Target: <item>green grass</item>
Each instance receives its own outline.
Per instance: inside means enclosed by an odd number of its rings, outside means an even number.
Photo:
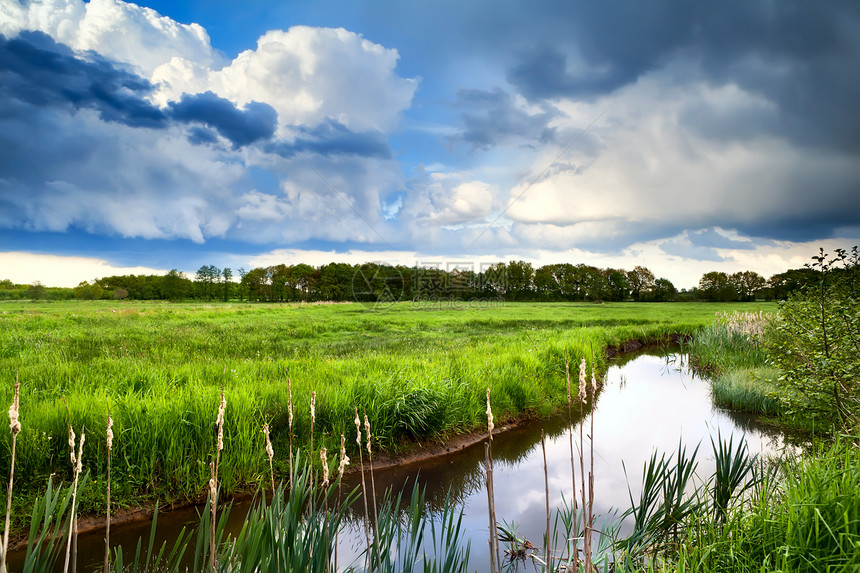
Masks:
[[[785,413],[785,407],[777,396],[776,387],[774,383],[779,378],[779,372],[773,368],[762,367],[760,368],[730,370],[716,376],[711,379],[712,396],[715,403],[721,407],[733,410],[737,410],[765,416],[779,416]]]
[[[310,439],[309,401],[312,389],[318,392],[314,444],[336,451],[342,431],[354,448],[353,408],[368,412],[378,450],[390,451],[485,425],[485,387],[490,384],[497,424],[515,416],[546,416],[565,400],[564,361],[576,364],[582,355],[605,368],[604,348],[633,339],[656,343],[675,333],[690,334],[713,321],[716,312],[773,307],[768,305],[666,304],[513,304],[487,309],[442,309],[403,303],[385,312],[372,312],[357,304],[299,305],[120,303],[119,302],[0,303],[0,382],[0,404],[10,403],[16,369],[20,369],[22,432],[18,438],[15,499],[17,521],[50,476],[69,482],[65,397],[76,432],[87,431],[83,465],[92,473],[93,484],[80,501],[83,512],[102,511],[106,470],[105,421],[109,411],[114,420],[112,497],[118,506],[200,499],[209,477],[208,462],[214,448],[214,425],[222,383],[228,395],[221,484],[227,494],[248,490],[269,480],[261,427],[267,420],[272,430],[276,475],[287,476],[288,416],[287,372],[293,381],[295,446],[307,449]],[[0,442],[0,475],[8,475],[9,440]]]

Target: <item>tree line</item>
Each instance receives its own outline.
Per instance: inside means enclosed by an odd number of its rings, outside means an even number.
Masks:
[[[679,291],[667,278],[658,278],[644,265],[628,270],[567,263],[546,265],[536,268],[524,261],[498,262],[477,268],[473,265],[452,265],[448,268],[394,266],[372,263],[357,265],[333,263],[316,267],[305,264],[282,264],[245,270],[203,265],[192,278],[175,268],[164,275],[116,275],[83,282],[73,288],[46,287],[37,282],[29,285],[14,284],[9,280],[0,280],[0,300],[19,300],[118,299],[179,301],[183,300],[285,302],[342,301],[488,299],[511,301],[640,301],[645,302],[694,301],[742,301],[784,299],[791,293],[815,282],[817,273],[812,268],[794,269],[765,278],[754,271],[727,273],[715,271],[704,274],[695,289]]]

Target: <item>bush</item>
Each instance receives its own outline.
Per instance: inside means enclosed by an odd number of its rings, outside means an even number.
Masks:
[[[777,319],[772,322],[768,336],[768,350],[772,361],[783,373],[779,380],[784,401],[789,405],[789,413],[801,413],[831,428],[851,428],[860,424],[860,254],[855,246],[850,253],[839,248],[833,258],[822,250],[809,267],[817,273],[818,282],[792,295],[780,306]]]

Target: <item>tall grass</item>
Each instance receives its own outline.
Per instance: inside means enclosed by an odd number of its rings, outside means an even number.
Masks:
[[[487,371],[492,373],[494,409],[499,423],[521,415],[543,416],[565,404],[563,360],[586,358],[604,367],[603,348],[633,339],[655,343],[679,332],[688,334],[712,320],[713,305],[651,305],[525,304],[487,310],[422,310],[403,304],[386,313],[369,312],[359,305],[287,306],[246,305],[82,304],[21,306],[21,312],[0,314],[0,377],[10,379],[14,369],[20,367],[22,401],[26,403],[29,422],[19,437],[12,529],[24,527],[20,517],[50,474],[70,482],[73,472],[61,463],[67,418],[57,399],[65,395],[74,426],[89,428],[84,452],[96,480],[106,480],[108,460],[104,422],[109,410],[119,436],[112,459],[112,502],[121,505],[203,499],[211,475],[208,466],[196,462],[210,455],[213,437],[211,406],[218,398],[223,383],[232,400],[222,428],[225,448],[218,466],[220,491],[227,494],[249,491],[290,473],[287,458],[276,458],[270,471],[264,436],[258,429],[268,422],[275,451],[300,450],[307,460],[316,460],[319,447],[337,448],[336,439],[357,405],[369,418],[377,451],[391,452],[421,441],[481,427]],[[91,490],[79,500],[82,513],[102,512],[106,507],[105,491]],[[289,394],[296,404],[308,404],[313,389],[318,395],[311,453],[311,421],[307,408],[297,408],[290,425]],[[0,442],[0,473],[9,471],[9,445]],[[8,388],[0,384],[0,401],[12,399]]]
[[[694,370],[709,376],[713,399],[716,404],[723,408],[748,412],[753,414],[778,417],[786,413],[786,407],[781,399],[777,382],[781,374],[769,364],[765,343],[769,315],[760,312],[742,313],[735,311],[730,314],[726,313],[718,314],[714,323],[699,329],[689,342],[684,344],[684,350],[689,353]]]
[[[148,540],[141,538],[135,548],[115,547],[110,570],[116,573],[180,573],[208,569],[213,560],[210,538],[216,538],[217,573],[279,573],[286,571],[326,573],[334,570],[334,534],[344,526],[347,512],[357,499],[356,491],[337,502],[338,482],[322,488],[312,482],[310,466],[299,456],[290,493],[280,484],[268,500],[261,493],[246,515],[242,529],[234,536],[226,535],[226,524],[232,509],[230,505],[221,509],[219,520],[214,524],[209,520],[211,499],[202,510],[196,532],[184,529],[172,543],[156,546],[157,512],[153,521]],[[462,513],[449,503],[437,514],[426,515],[424,492],[416,485],[408,501],[388,491],[379,510],[379,533],[372,546],[349,569],[387,573],[421,571],[428,573],[458,573],[467,571],[470,548],[463,538]],[[30,542],[23,571],[27,573],[48,572],[53,570],[63,546],[61,531],[70,528],[73,517],[71,488],[56,488],[49,482],[46,492],[39,497],[31,515]]]

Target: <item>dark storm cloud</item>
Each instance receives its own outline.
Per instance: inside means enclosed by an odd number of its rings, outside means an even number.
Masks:
[[[4,102],[15,99],[37,107],[70,107],[74,109],[95,109],[102,119],[135,127],[165,128],[167,121],[165,114],[141,97],[151,92],[152,88],[148,81],[113,65],[95,54],[89,54],[89,61],[77,58],[70,49],[40,32],[23,32],[19,37],[9,40],[0,34],[0,97]]]
[[[458,94],[457,107],[466,108],[462,116],[463,131],[450,140],[455,141],[463,141],[471,144],[473,149],[487,150],[501,143],[518,137],[532,142],[545,143],[553,141],[556,135],[555,130],[547,126],[551,120],[560,113],[552,107],[544,105],[541,113],[531,114],[516,105],[511,95],[498,88],[489,91],[470,89],[462,89]]]
[[[324,156],[352,156],[370,158],[387,159],[391,158],[391,151],[384,134],[378,131],[356,132],[352,131],[336,120],[327,117],[325,121],[314,127],[297,126],[295,128],[299,134],[292,143],[280,142],[272,145],[268,149],[284,157],[290,157],[297,153],[311,153]]]
[[[102,120],[138,128],[163,129],[174,123],[207,125],[231,142],[235,148],[270,138],[277,124],[277,114],[269,104],[251,102],[241,111],[231,102],[209,92],[183,96],[179,102],[171,102],[165,111],[144,99],[154,90],[149,81],[121,68],[93,53],[86,54],[87,59],[79,58],[66,46],[39,32],[24,32],[12,40],[0,36],[0,114],[22,105],[43,108],[79,110],[88,109],[96,111]],[[193,143],[213,142],[215,137],[194,126],[189,138]]]
[[[185,123],[202,123],[216,130],[219,134],[233,143],[234,149],[262,140],[270,139],[277,126],[277,112],[269,105],[264,103],[250,102],[241,111],[230,101],[208,91],[200,94],[183,94],[179,102],[170,102],[168,107],[172,118]]]
[[[779,2],[740,0],[717,3],[697,3],[669,1],[653,3],[614,0],[606,2],[582,2],[567,10],[568,33],[545,36],[522,49],[508,69],[507,80],[532,101],[564,97],[592,99],[633,83],[647,73],[681,60],[694,64],[672,80],[681,83],[699,79],[716,85],[735,84],[776,104],[778,119],[767,130],[802,144],[860,150],[860,114],[855,113],[860,90],[860,2]]]

